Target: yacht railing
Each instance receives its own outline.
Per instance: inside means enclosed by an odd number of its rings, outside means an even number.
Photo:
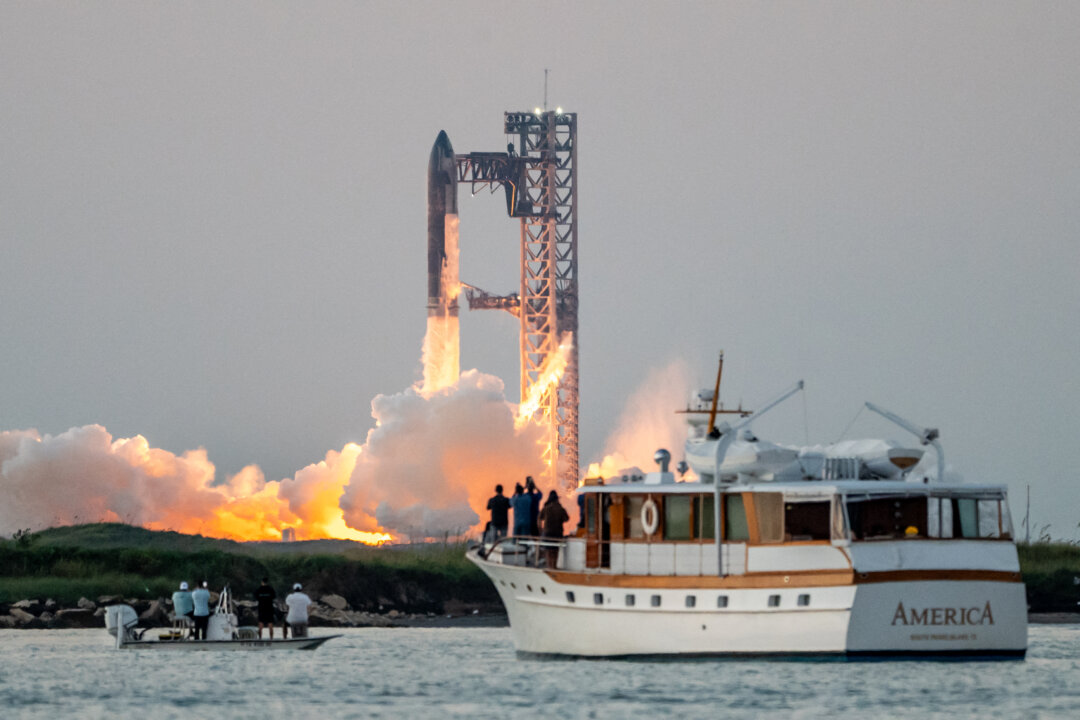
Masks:
[[[490,545],[480,546],[479,555],[484,559],[502,564],[533,568],[561,569],[565,567],[565,550],[568,540],[566,539],[529,536],[508,536],[499,539]]]

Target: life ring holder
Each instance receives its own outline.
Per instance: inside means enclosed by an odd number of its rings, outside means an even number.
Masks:
[[[646,535],[653,535],[657,530],[659,526],[659,509],[656,502],[651,497],[643,503],[641,510],[641,522],[643,530]]]

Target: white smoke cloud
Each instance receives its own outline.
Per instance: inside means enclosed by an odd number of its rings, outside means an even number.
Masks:
[[[376,427],[370,430],[340,503],[350,527],[360,528],[374,525],[414,539],[457,534],[480,523],[479,515],[498,482],[509,488],[529,474],[540,476],[544,468],[540,456],[541,429],[533,423],[515,430],[515,406],[506,400],[502,380],[473,369],[462,374],[456,383],[426,396],[414,388],[392,395],[380,395],[371,402]]]
[[[628,399],[616,425],[606,440],[603,459],[590,465],[586,474],[592,477],[613,477],[633,468],[649,471],[655,469],[654,454],[657,449],[664,448],[670,451],[673,459],[682,458],[687,431],[685,419],[674,411],[686,407],[691,385],[691,374],[685,361],[678,359],[671,362],[665,367],[651,371],[642,384]]]

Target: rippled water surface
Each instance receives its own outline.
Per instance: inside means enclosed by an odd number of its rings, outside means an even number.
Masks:
[[[0,630],[0,718],[110,717],[231,719],[255,717],[506,718],[809,717],[835,716],[937,718],[992,717],[1080,718],[1080,626],[1032,626],[1027,660],[999,662],[710,660],[657,662],[517,659],[506,628],[398,629],[350,629],[315,652],[177,653],[114,650],[104,630],[38,631]]]

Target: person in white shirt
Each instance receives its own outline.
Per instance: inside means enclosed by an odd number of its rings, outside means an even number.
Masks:
[[[292,592],[285,598],[285,602],[288,607],[288,612],[286,620],[294,638],[307,637],[308,623],[308,607],[312,604],[312,600],[306,594],[301,591],[302,587],[300,583],[294,583]]]

